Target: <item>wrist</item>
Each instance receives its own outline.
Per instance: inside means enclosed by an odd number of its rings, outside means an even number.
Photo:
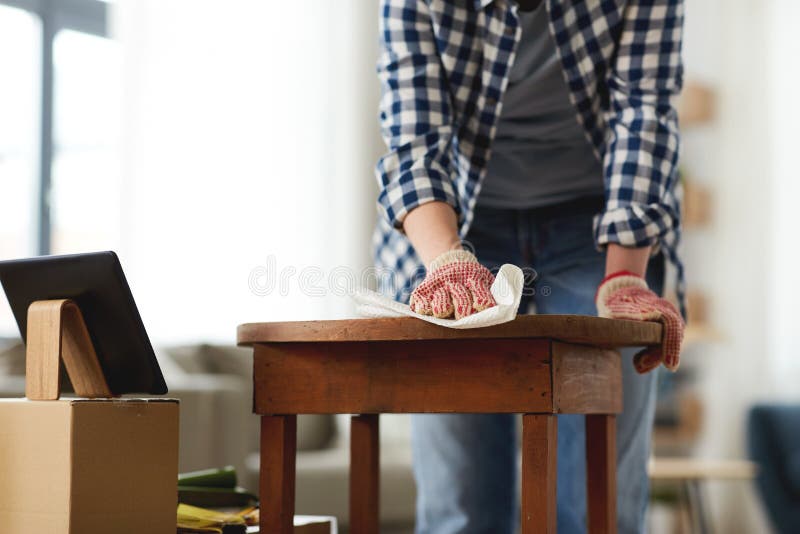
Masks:
[[[444,266],[453,263],[478,263],[477,258],[469,251],[459,248],[460,249],[449,250],[444,252],[431,261],[428,267],[428,271],[431,272]]]
[[[403,228],[415,251],[427,267],[435,258],[448,251],[461,249],[461,244],[458,234],[457,219],[454,209],[446,203],[434,201],[419,206],[408,213],[403,223]]]
[[[606,268],[605,272],[607,276],[623,271],[626,271],[641,277],[645,275],[647,264],[650,258],[651,246],[637,248],[625,247],[615,243],[611,243],[607,245],[606,254]]]
[[[601,282],[598,287],[595,296],[595,303],[600,317],[609,317],[612,315],[606,304],[610,296],[621,289],[631,287],[649,290],[647,283],[643,277],[635,273],[628,271],[619,271],[606,276]]]
[[[607,273],[598,286],[600,287],[607,282],[616,278],[630,276],[644,279],[643,276],[634,272],[626,270],[621,270],[611,273]]]
[[[451,239],[443,240],[437,243],[426,243],[421,250],[417,250],[419,255],[428,272],[448,262],[442,262],[439,258],[448,257],[454,253],[465,252],[462,247],[461,240],[456,236]]]

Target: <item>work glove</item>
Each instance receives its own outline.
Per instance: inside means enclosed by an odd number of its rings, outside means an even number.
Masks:
[[[646,373],[656,368],[663,363],[668,370],[675,371],[679,365],[680,352],[685,326],[683,319],[675,307],[668,301],[658,296],[648,288],[646,281],[638,275],[625,271],[621,271],[607,276],[598,287],[595,299],[599,317],[658,322],[663,325],[662,344],[648,347],[636,354],[633,365],[638,373]]]
[[[410,301],[411,310],[422,315],[432,315],[438,318],[452,318],[459,319],[496,305],[495,301],[490,291],[490,287],[494,281],[492,273],[478,262],[474,255],[465,250],[451,250],[437,257],[429,266],[427,276],[413,292]]]

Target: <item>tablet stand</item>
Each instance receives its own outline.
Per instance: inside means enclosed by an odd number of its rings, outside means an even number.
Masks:
[[[60,363],[62,359],[76,394],[81,397],[93,398],[114,396],[108,385],[100,365],[85,322],[77,303],[69,299],[33,301],[28,308],[27,323],[26,368],[26,397],[31,400],[54,400],[60,397]]]

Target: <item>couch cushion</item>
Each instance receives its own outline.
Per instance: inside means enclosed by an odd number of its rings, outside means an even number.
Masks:
[[[248,397],[252,397],[252,349],[223,345],[200,344],[170,348],[166,350],[175,362],[188,373],[203,373],[238,376],[245,380],[244,392]],[[297,449],[303,451],[318,450],[327,447],[333,438],[335,431],[333,417],[329,415],[302,415],[298,417],[297,440]],[[249,430],[246,438],[249,450],[259,450],[259,428],[257,418],[253,426]]]
[[[252,350],[233,346],[205,344],[171,347],[164,349],[176,363],[188,373],[230,374],[250,379],[252,375]]]
[[[0,375],[9,376],[25,376],[25,345],[18,339],[2,339],[0,342]]]
[[[165,347],[158,352],[165,354],[186,373],[193,374],[205,374],[210,372],[202,350],[202,345],[185,345],[187,346]]]
[[[324,449],[332,442],[335,432],[334,419],[332,415],[324,414],[317,415],[300,415],[297,419],[297,449],[300,451],[312,451]]]
[[[337,447],[318,451],[298,453],[296,463],[296,512],[303,514],[319,514],[336,516],[343,526],[349,523],[349,513],[348,499],[350,452],[348,447]],[[416,491],[413,473],[411,451],[406,444],[382,443],[380,449],[380,507],[381,533],[388,529],[384,527],[405,525],[404,533],[413,531]],[[249,484],[257,484],[260,461],[258,453],[254,453],[247,458],[246,464],[248,469],[247,480]]]
[[[793,452],[788,456],[786,464],[786,470],[787,478],[791,487],[791,489],[796,496],[800,496],[800,450],[798,450]]]

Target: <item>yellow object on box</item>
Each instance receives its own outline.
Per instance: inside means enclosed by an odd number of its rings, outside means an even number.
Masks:
[[[241,515],[237,514],[216,511],[192,506],[180,503],[177,509],[177,525],[180,532],[198,532],[221,533],[224,525],[245,525],[245,520]]]
[[[175,508],[178,459],[178,401],[165,399],[69,399],[42,401],[19,399],[1,399],[0,407],[0,532],[22,534],[171,534],[175,532]]]

